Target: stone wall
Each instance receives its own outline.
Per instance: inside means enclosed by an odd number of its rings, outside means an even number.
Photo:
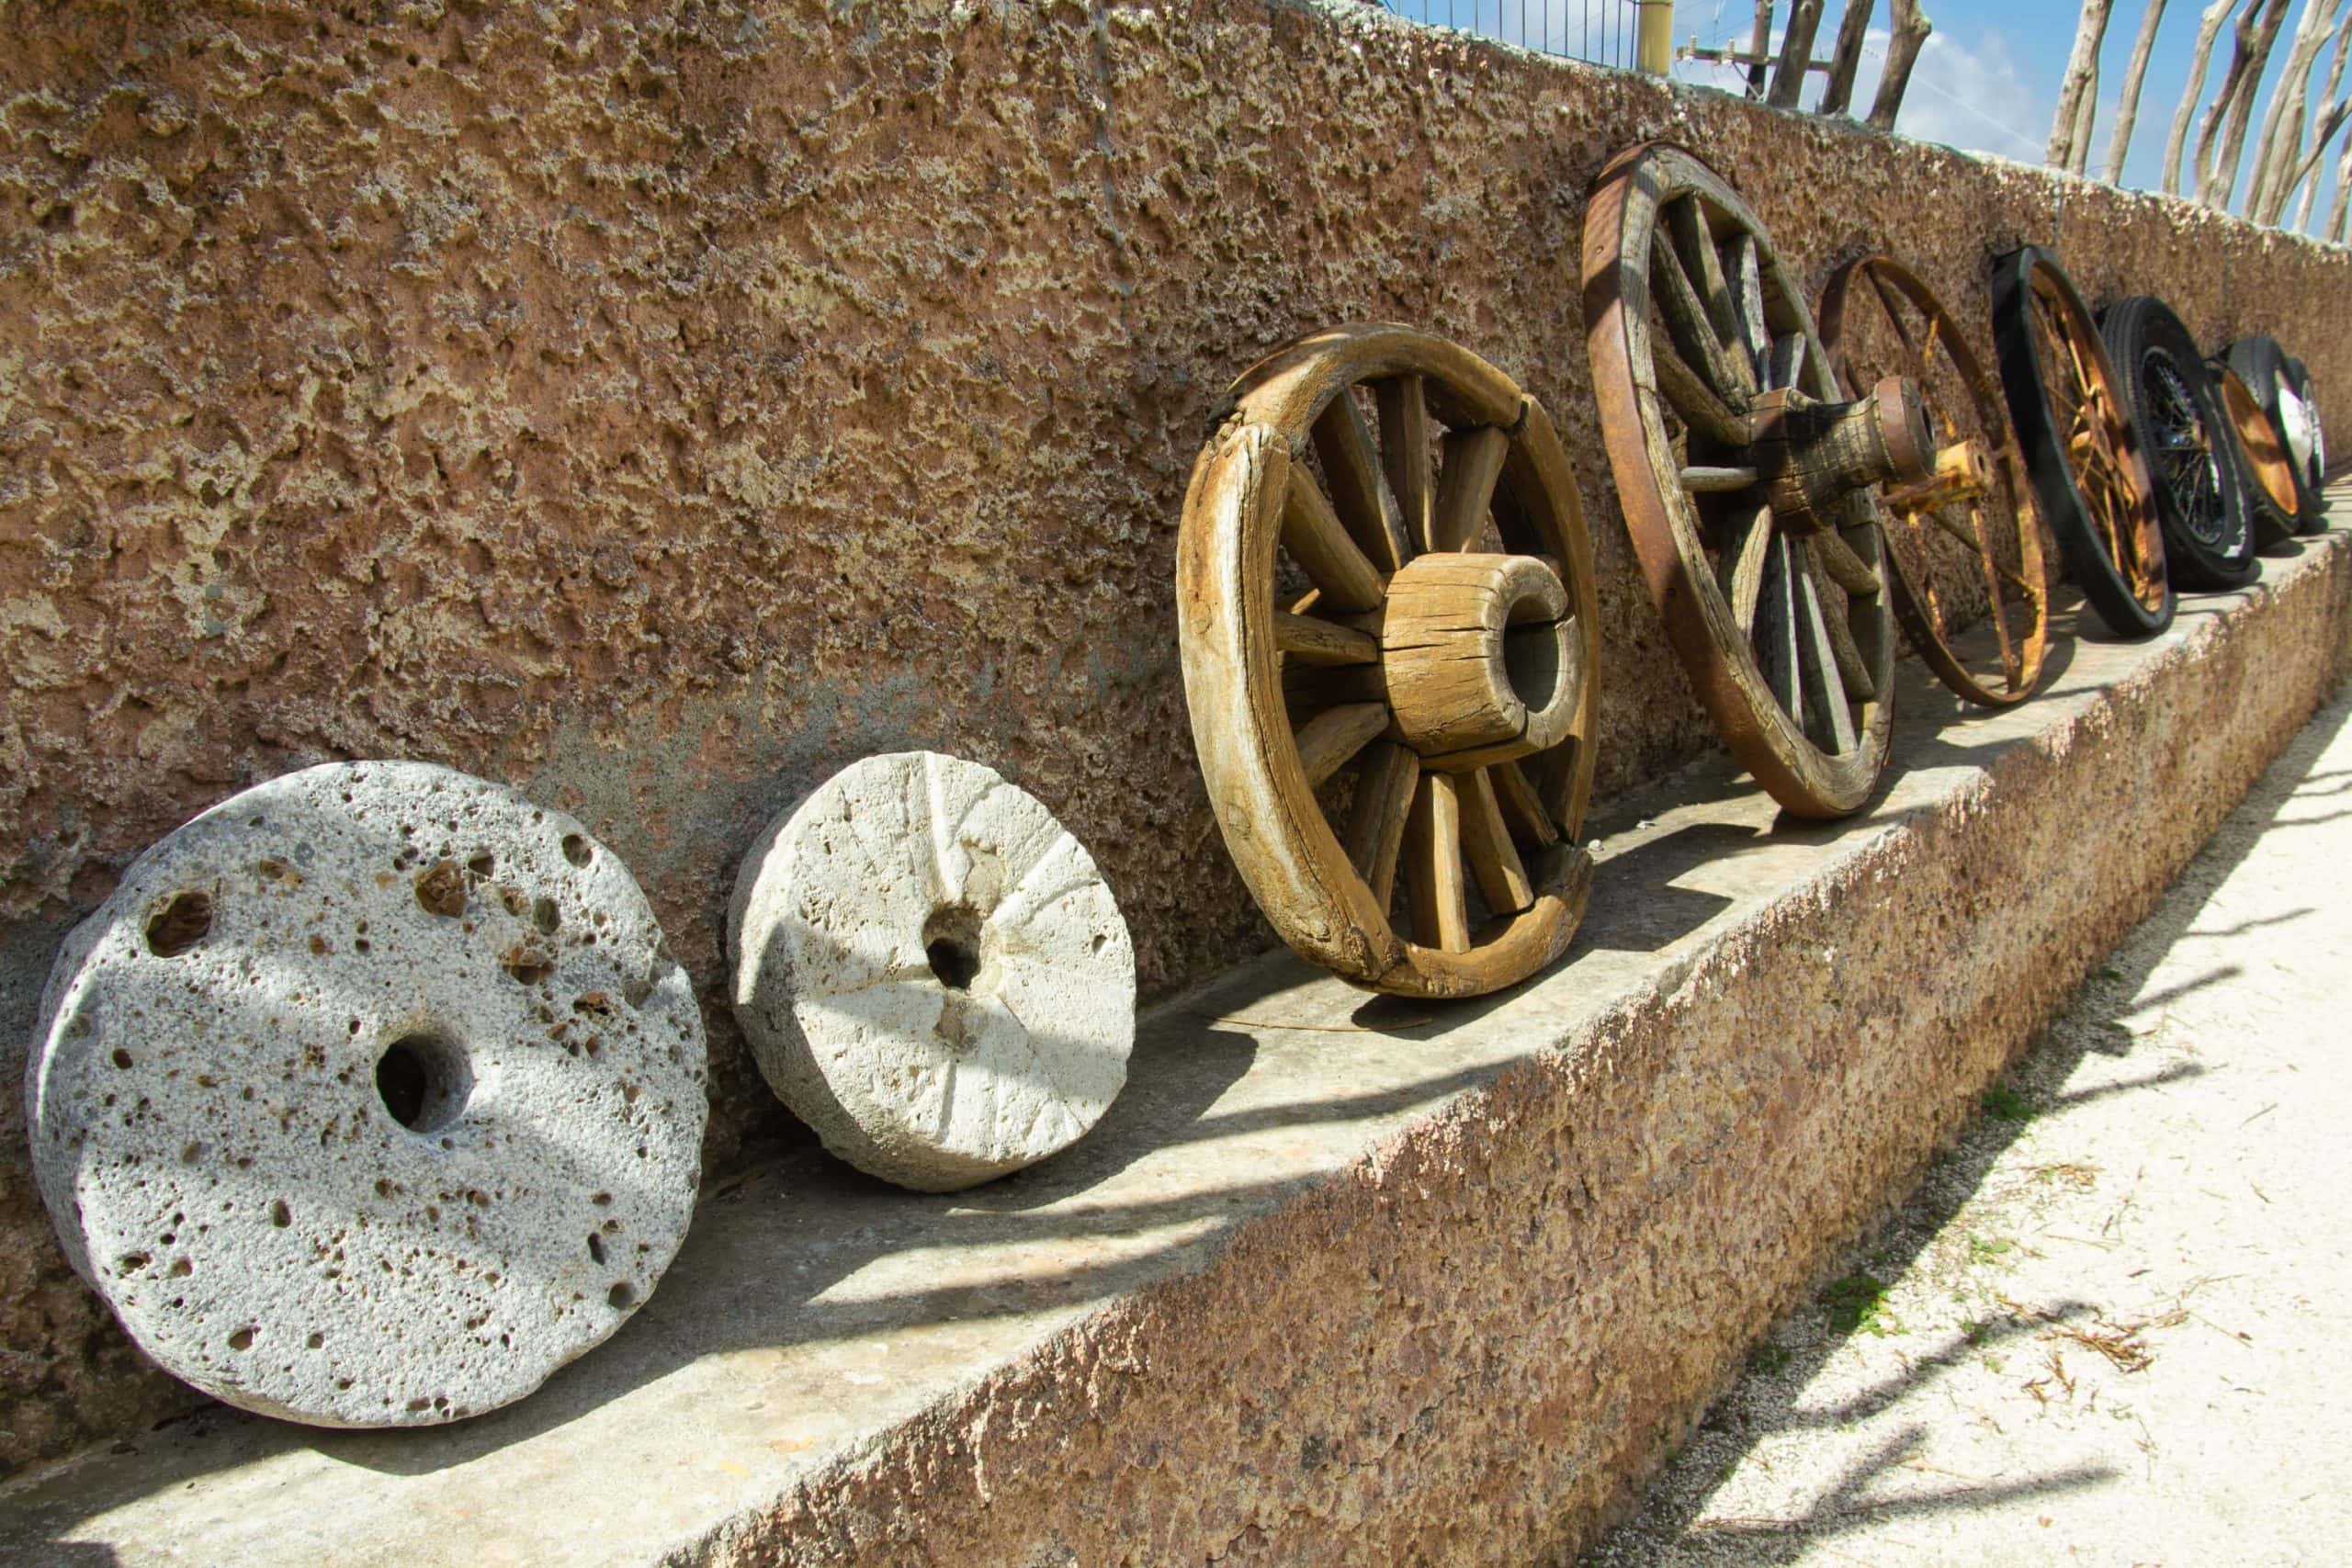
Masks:
[[[13,1082],[55,943],[145,844],[254,779],[333,757],[428,758],[506,781],[582,817],[636,868],[703,996],[713,1041],[712,1174],[793,1131],[757,1079],[721,1003],[720,915],[736,860],[771,813],[860,754],[922,745],[988,761],[1043,798],[1094,851],[1132,922],[1146,994],[1165,994],[1272,941],[1204,821],[1175,658],[1170,576],[1183,479],[1231,374],[1294,333],[1352,317],[1400,319],[1464,341],[1544,399],[1576,461],[1597,539],[1608,655],[1600,787],[1622,790],[1712,744],[1634,572],[1593,420],[1576,277],[1584,190],[1605,159],[1631,141],[1671,135],[1737,182],[1810,287],[1865,248],[1907,257],[1964,320],[1984,320],[1987,259],[2024,239],[2053,243],[2093,299],[2158,291],[2209,341],[2269,330],[2309,361],[2324,392],[2352,386],[2352,257],[2204,212],[1416,28],[1367,9],[1210,0],[1109,10],[1069,5],[599,6],[78,6],[19,23],[0,90],[0,1077]],[[59,1258],[27,1174],[15,1096],[0,1098],[0,1463],[17,1463],[181,1408],[186,1392],[145,1366]],[[2352,450],[2351,391],[2327,399],[2338,450]]]

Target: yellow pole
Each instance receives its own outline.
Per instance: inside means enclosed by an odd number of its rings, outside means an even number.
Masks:
[[[1646,73],[1664,75],[1669,71],[1672,51],[1671,39],[1673,0],[1636,0],[1638,10],[1638,38],[1636,62],[1638,69]]]

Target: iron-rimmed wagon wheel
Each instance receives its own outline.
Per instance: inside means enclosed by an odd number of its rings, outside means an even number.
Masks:
[[[1727,184],[1688,151],[1655,142],[1624,152],[1603,171],[1594,187],[1582,234],[1583,294],[1596,400],[1621,503],[1654,601],[1693,685],[1736,756],[1787,810],[1813,818],[1845,816],[1866,802],[1884,765],[1892,716],[1893,628],[1875,510],[1867,487],[1890,479],[1926,480],[1934,451],[1910,385],[1890,381],[1859,402],[1847,402],[1804,301],[1756,216]]]
[[[2119,637],[2151,636],[2168,626],[2176,610],[2154,498],[2154,479],[2129,417],[2124,390],[2087,306],[2052,254],[2030,244],[1996,262],[1992,282],[1993,330],[2005,395],[2037,499],[2061,547],[2068,570],[2102,622]]]
[[[1935,477],[1922,484],[1890,487],[1879,496],[1896,614],[1916,649],[1941,682],[1962,698],[1987,706],[2011,705],[2031,694],[2040,679],[2046,640],[2048,597],[2039,518],[1997,383],[1988,377],[1955,321],[1923,281],[1892,256],[1865,254],[1838,269],[1824,290],[1818,321],[1823,341],[1849,388],[1899,374],[1913,376],[1924,391],[1938,446]],[[1994,630],[1995,655],[1972,666],[1953,646],[1952,636],[1980,607],[1973,594],[1948,604],[1939,580],[1983,586],[1982,609]]]
[[[1385,992],[1435,997],[1480,995],[1524,978],[1562,953],[1587,904],[1592,861],[1577,840],[1593,776],[1600,622],[1589,537],[1569,465],[1544,410],[1505,375],[1460,346],[1399,325],[1347,326],[1297,340],[1247,371],[1235,385],[1236,409],[1195,464],[1179,535],[1178,605],[1184,679],[1196,750],[1224,840],[1263,911],[1293,949],[1355,982]],[[1336,821],[1326,813],[1342,772],[1353,773],[1349,810]],[[1399,882],[1411,915],[1409,940],[1389,919]]]

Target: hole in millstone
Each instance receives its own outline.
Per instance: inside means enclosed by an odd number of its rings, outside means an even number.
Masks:
[[[442,860],[415,879],[415,896],[420,906],[431,914],[446,918],[454,918],[462,914],[467,904],[463,874],[454,862]]]
[[[269,1213],[272,1224],[278,1228],[285,1228],[290,1225],[290,1209],[284,1200],[274,1200],[270,1205]]]
[[[144,934],[151,953],[159,957],[175,957],[188,952],[208,934],[212,920],[212,904],[208,893],[186,890],[174,896],[149,921]]]
[[[430,1134],[450,1125],[465,1110],[474,1082],[469,1058],[462,1045],[444,1033],[419,1031],[394,1040],[380,1055],[376,1067],[376,1087],[384,1108],[401,1126],[419,1134]]]
[[[229,1336],[227,1343],[232,1350],[243,1351],[251,1348],[255,1337],[255,1329],[246,1325],[236,1330]]]
[[[590,845],[582,836],[576,834],[568,834],[561,837],[560,845],[564,856],[575,866],[586,866],[590,862],[592,853]]]
[[[978,913],[967,906],[959,904],[935,909],[925,923],[922,934],[926,956],[933,973],[944,987],[958,990],[968,989],[982,968],[981,923]]]
[[[625,1309],[631,1305],[635,1299],[635,1292],[632,1285],[625,1280],[612,1286],[607,1295],[608,1303],[616,1309]]]
[[[587,1237],[587,1249],[593,1260],[601,1266],[606,1259],[606,1249],[600,1235],[593,1233]]]

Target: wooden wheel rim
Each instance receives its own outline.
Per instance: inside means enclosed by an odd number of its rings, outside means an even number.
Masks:
[[[1965,699],[1989,707],[2012,705],[2030,695],[2039,682],[2046,645],[2048,594],[2038,510],[2000,392],[1931,289],[1891,255],[1864,255],[1838,269],[1825,289],[1818,320],[1822,338],[1847,387],[1868,386],[1894,367],[1875,365],[1858,370],[1849,360],[1846,326],[1849,309],[1857,299],[1879,312],[1905,347],[1920,356],[1919,378],[1925,382],[1928,361],[1939,350],[1967,395],[1959,411],[1938,404],[1939,443],[1973,437],[1987,448],[1996,490],[1965,510],[1965,530],[1954,516],[1960,507],[1939,509],[1937,522],[1881,503],[1895,612],[1915,649],[1944,685]],[[1984,582],[2000,655],[1992,679],[1968,668],[1944,635],[1929,574],[1924,570],[1928,529],[1974,536],[1977,577]],[[2015,588],[2026,596],[2030,623],[2020,630],[2008,626],[2000,604],[2002,568],[1992,547],[1995,537],[2016,542]],[[1905,328],[1897,302],[1907,303],[1921,324]]]
[[[1669,205],[1693,199],[1713,245],[1752,241],[1758,298],[1753,305],[1771,343],[1765,383],[1795,386],[1825,401],[1843,397],[1803,296],[1793,284],[1758,220],[1732,188],[1692,154],[1666,143],[1650,143],[1620,154],[1595,185],[1584,228],[1581,267],[1589,347],[1604,440],[1622,505],[1654,602],[1696,692],[1736,756],[1784,807],[1803,817],[1837,817],[1860,808],[1884,765],[1892,716],[1892,613],[1885,592],[1855,593],[1843,615],[1848,648],[1829,648],[1837,603],[1819,570],[1792,571],[1785,553],[1778,581],[1787,585],[1791,666],[1782,682],[1802,699],[1807,660],[1826,724],[1842,709],[1849,743],[1823,747],[1769,678],[1752,640],[1760,615],[1744,630],[1706,550],[1711,520],[1686,487],[1661,404],[1687,424],[1686,411],[1662,394],[1651,278],[1652,241]],[[1815,552],[1841,542],[1860,583],[1884,583],[1875,506],[1865,491],[1846,501],[1850,523],[1814,536]],[[1811,648],[1796,641],[1797,602],[1810,594],[1815,603]],[[1773,536],[1756,540],[1757,516],[1743,537],[1761,553],[1772,550]],[[1718,323],[1719,347],[1733,347]],[[1687,266],[1708,265],[1694,253]]]
[[[1592,862],[1577,841],[1590,793],[1598,710],[1599,615],[1589,542],[1570,467],[1544,410],[1499,370],[1453,344],[1402,326],[1349,326],[1301,339],[1254,366],[1235,383],[1236,410],[1196,462],[1179,533],[1178,611],[1188,707],[1209,800],[1235,863],[1279,934],[1300,954],[1378,991],[1436,997],[1478,995],[1521,980],[1563,953],[1588,900]],[[1378,535],[1393,543],[1366,551],[1383,603],[1399,568],[1426,555],[1430,530],[1490,516],[1472,481],[1490,485],[1492,526],[1517,555],[1549,557],[1573,618],[1578,694],[1565,736],[1533,756],[1449,772],[1424,763],[1390,722],[1381,661],[1337,665],[1340,700],[1294,717],[1284,692],[1283,667],[1306,665],[1298,639],[1329,640],[1276,602],[1278,561],[1306,565],[1283,534],[1295,484],[1340,492],[1333,513],[1351,536]],[[1355,460],[1328,464],[1319,484],[1306,459],[1337,454],[1351,420],[1368,437],[1352,387],[1374,388],[1385,429],[1399,430],[1423,408],[1422,464],[1392,476],[1385,453],[1414,446],[1392,434]],[[1348,844],[1317,799],[1316,784],[1353,764],[1359,798],[1381,802],[1345,823]],[[1404,885],[1417,914],[1413,940],[1397,931],[1375,884]],[[1466,888],[1475,883],[1488,910],[1518,901],[1471,932]],[[1518,864],[1518,896],[1489,896],[1487,878]],[[1337,737],[1327,732],[1331,715],[1377,703],[1379,715],[1349,716]],[[1452,884],[1438,874],[1439,849],[1450,832],[1454,845]],[[1430,435],[1442,426],[1448,461],[1429,464]],[[1379,480],[1371,492],[1331,476],[1337,468]],[[1371,592],[1348,562],[1324,571]],[[1444,482],[1462,462],[1461,495]],[[1452,913],[1451,933],[1424,928]],[[1309,570],[1319,608],[1327,583]]]
[[[2128,421],[2128,403],[2090,311],[2070,281],[2042,257],[2035,256],[2029,270],[2028,325],[2053,429],[2063,434],[2075,486],[2093,525],[2093,537],[2116,568],[2127,590],[2147,610],[2162,615],[2169,594],[2162,539],[2154,500],[2154,479]]]
[[[2212,368],[2224,408],[2248,474],[2286,518],[2295,519],[2299,505],[2293,466],[2273,423],[2237,373],[2222,365]]]

